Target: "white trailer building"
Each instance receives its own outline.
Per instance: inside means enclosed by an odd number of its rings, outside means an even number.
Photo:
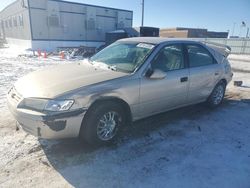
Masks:
[[[83,45],[88,46],[101,46],[104,42],[106,32],[129,27],[132,27],[133,11],[98,6],[72,2],[57,0],[18,0],[8,6],[0,12],[0,36],[4,36],[8,42],[8,43],[16,45],[23,45],[28,48],[44,50],[53,50],[57,47],[70,47]]]

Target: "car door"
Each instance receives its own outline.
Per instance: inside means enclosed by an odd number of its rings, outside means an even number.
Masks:
[[[220,67],[219,65],[214,58],[206,48],[198,44],[186,44],[186,52],[187,52],[190,76],[189,80],[190,82],[189,90],[188,95],[188,99],[189,103],[201,102],[207,99],[208,95],[209,96],[213,89],[219,77],[220,73]]]
[[[175,44],[171,45],[168,45],[164,47],[156,54],[151,63],[145,76],[141,78],[140,92],[140,96],[141,116],[146,116],[150,115],[171,109],[183,105],[187,102],[187,95],[189,78],[189,72],[186,67],[182,44]]]

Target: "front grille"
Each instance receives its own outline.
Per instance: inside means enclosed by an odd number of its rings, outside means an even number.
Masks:
[[[12,101],[13,99],[13,103],[14,101],[17,105],[22,99],[21,93],[20,95],[16,90],[15,87],[13,87],[9,90],[8,94],[10,97]]]

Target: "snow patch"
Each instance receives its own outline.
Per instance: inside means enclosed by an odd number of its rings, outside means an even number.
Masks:
[[[169,187],[173,188],[178,187],[223,187],[232,188],[237,187],[248,188],[250,184],[250,123],[250,74],[243,72],[234,72],[234,80],[243,80],[243,87],[235,87],[231,82],[227,89],[226,99],[221,107],[213,110],[208,109],[202,105],[198,105],[180,109],[155,116],[136,122],[130,127],[126,128],[117,143],[107,147],[97,148],[89,148],[89,146],[82,145],[75,139],[55,141],[38,139],[20,130],[15,131],[15,121],[6,107],[6,93],[13,83],[22,76],[30,72],[49,66],[53,66],[62,63],[70,63],[70,61],[60,61],[51,59],[18,57],[19,52],[8,49],[0,49],[0,181],[0,187]],[[239,61],[231,62],[233,68],[240,68],[249,69],[250,65]]]

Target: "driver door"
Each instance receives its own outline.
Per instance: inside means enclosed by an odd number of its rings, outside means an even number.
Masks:
[[[157,55],[156,55],[151,63],[151,75],[147,73],[146,76],[142,77],[141,79],[140,96],[141,116],[144,117],[161,112],[175,108],[187,104],[187,97],[189,82],[189,72],[184,61],[183,44],[174,44],[172,45],[168,45],[162,48]]]

